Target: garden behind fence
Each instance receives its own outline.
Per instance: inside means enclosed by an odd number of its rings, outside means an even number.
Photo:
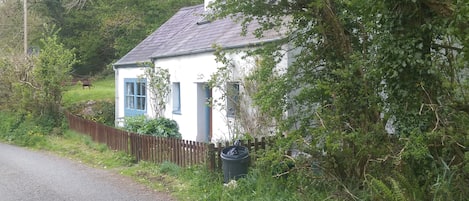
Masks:
[[[133,156],[138,161],[147,161],[157,163],[161,163],[166,161],[174,163],[182,167],[197,165],[205,165],[211,170],[221,170],[222,162],[220,156],[221,150],[231,144],[228,142],[215,144],[211,143],[198,142],[172,138],[166,138],[139,134],[126,131],[91,121],[67,112],[66,116],[68,120],[70,129],[90,136],[93,141],[107,145],[112,150],[125,152]],[[268,144],[266,138],[264,138],[245,141],[241,141],[243,146],[246,146],[249,150],[251,158],[254,161],[261,150],[265,150]]]

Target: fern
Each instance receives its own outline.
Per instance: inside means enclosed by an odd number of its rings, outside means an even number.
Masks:
[[[377,199],[389,201],[404,201],[411,200],[413,199],[409,199],[406,193],[405,188],[402,188],[402,186],[399,181],[391,177],[386,177],[386,181],[390,183],[388,185],[386,182],[369,175],[367,176],[372,178],[369,180],[368,184],[372,191],[380,196],[379,198],[374,198]]]
[[[373,192],[379,195],[380,195],[381,199],[384,200],[392,200],[393,198],[393,193],[391,189],[382,181],[374,177],[369,175],[370,178],[371,176],[371,179],[368,184],[372,191]]]
[[[393,200],[398,201],[404,201],[409,200],[406,197],[405,193],[402,191],[401,187],[398,182],[394,179],[390,177],[386,178],[390,181],[392,187],[393,197],[394,195]]]
[[[396,179],[400,185],[401,189],[405,189],[406,194],[407,196],[407,200],[424,200],[424,195],[423,190],[426,187],[421,187],[421,186],[417,181],[415,177],[410,174],[406,174],[405,176],[401,173],[395,172],[394,174]]]

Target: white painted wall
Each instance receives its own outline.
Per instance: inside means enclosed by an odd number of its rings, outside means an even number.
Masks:
[[[204,9],[207,10],[207,6],[208,7],[210,3],[214,2],[216,0],[204,0]]]
[[[176,57],[155,59],[154,63],[156,67],[160,67],[168,69],[171,76],[170,83],[176,82],[180,82],[180,95],[181,111],[179,115],[172,112],[173,105],[172,94],[169,95],[169,101],[166,107],[165,116],[176,121],[180,127],[179,130],[182,135],[183,139],[197,141],[205,141],[204,131],[204,123],[205,117],[201,115],[204,110],[200,107],[204,105],[204,91],[202,86],[210,80],[212,74],[216,72],[218,68],[225,65],[216,62],[212,52],[180,56]],[[222,107],[226,107],[226,102],[222,102],[221,107],[216,106],[212,107],[212,137],[211,141],[214,142],[232,139],[235,135],[228,125],[233,125],[233,119],[226,116],[226,110]],[[138,78],[144,74],[144,68],[118,68],[115,70],[116,84],[116,119],[117,125],[122,126],[122,122],[124,115],[124,78]],[[233,74],[231,76],[230,81],[240,81],[242,76],[249,74],[255,64],[254,58],[241,58],[245,54],[239,53],[233,53],[227,56],[233,60],[236,67]],[[222,93],[216,89],[212,89],[212,96],[213,100],[221,100]],[[279,71],[285,70],[288,63],[288,56],[285,57],[280,64]],[[148,102],[149,98],[147,98],[147,117],[155,117]],[[241,94],[243,89],[240,87]]]
[[[144,74],[144,68],[116,68],[115,71],[115,89],[116,87],[115,95],[115,99],[116,109],[115,113],[116,125],[119,126],[123,126],[124,110],[124,79],[127,78],[138,78],[143,76]],[[147,100],[147,106],[149,105],[148,102],[148,97]],[[147,93],[148,95],[148,91],[147,89]]]
[[[202,137],[197,137],[198,133],[202,131],[200,129],[201,125],[198,125],[198,106],[200,103],[200,93],[202,93],[199,84],[207,83],[210,78],[210,75],[214,73],[219,65],[215,61],[214,53],[205,53],[201,54],[159,59],[155,61],[155,66],[166,68],[168,69],[171,76],[170,81],[171,83],[176,82],[180,82],[180,90],[181,114],[173,114],[172,110],[173,106],[172,95],[170,97],[165,116],[178,122],[183,139],[203,141]],[[218,113],[213,112],[213,132],[218,134],[225,133],[224,124]],[[218,96],[216,92],[212,92],[215,99]]]
[[[180,127],[180,131],[184,139],[200,141],[204,140],[202,134],[203,130],[200,118],[205,118],[200,116],[201,109],[200,107],[202,99],[201,94],[203,91],[200,85],[208,82],[212,74],[216,72],[218,67],[224,66],[215,62],[215,57],[212,52],[160,59],[155,60],[155,66],[169,69],[171,76],[171,82],[180,82],[181,114],[172,114],[172,100],[169,101],[165,115],[167,117],[176,120]],[[216,107],[212,107],[212,141],[214,142],[233,138],[234,133],[231,132],[227,125],[234,120],[227,117],[224,108]],[[246,69],[251,69],[254,64],[254,60],[247,61],[241,59],[241,54],[233,54],[229,56],[236,61],[237,66],[242,67],[236,69],[235,72],[246,71]],[[222,93],[216,89],[212,89],[212,96],[214,100],[220,100]],[[236,73],[232,75],[232,81],[239,81],[239,77]],[[227,106],[223,102],[221,106]]]

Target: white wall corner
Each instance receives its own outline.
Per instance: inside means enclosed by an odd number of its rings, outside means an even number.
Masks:
[[[213,2],[216,0],[204,0],[204,11],[207,11],[208,10],[208,6]]]

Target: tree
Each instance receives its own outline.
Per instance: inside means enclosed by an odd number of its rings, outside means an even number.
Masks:
[[[367,174],[383,176],[383,167],[390,171],[397,168],[410,179],[416,179],[425,189],[438,181],[439,170],[445,169],[447,164],[452,164],[450,168],[461,178],[468,178],[468,173],[461,169],[465,157],[463,144],[467,144],[467,127],[460,122],[468,118],[466,95],[467,88],[465,71],[468,65],[467,48],[468,44],[467,20],[469,5],[462,1],[405,0],[367,1],[341,1],[321,0],[289,1],[285,0],[273,1],[254,0],[247,3],[241,0],[217,1],[212,7],[214,18],[232,17],[240,21],[246,31],[251,31],[260,37],[267,30],[282,27],[287,29],[283,40],[268,44],[251,54],[266,58],[251,78],[261,83],[258,93],[253,98],[260,108],[274,116],[279,124],[277,133],[288,133],[288,138],[279,138],[279,146],[285,149],[295,148],[314,157],[307,160],[319,160],[322,168],[342,181],[361,180]],[[275,72],[276,61],[284,54],[295,54],[295,60],[283,75]],[[255,20],[263,25],[256,30],[247,30],[248,24]],[[285,52],[281,45],[288,45],[294,48]],[[428,170],[434,175],[427,175]]]
[[[40,116],[44,115],[53,122],[53,126],[57,126],[61,125],[61,114],[60,110],[62,98],[63,84],[67,82],[70,78],[70,74],[73,65],[76,61],[73,51],[65,48],[63,44],[59,43],[56,33],[51,34],[53,35],[45,36],[41,40],[42,46],[39,55],[33,59],[35,59],[35,65],[33,69],[33,74],[36,86],[31,86],[35,92],[33,97],[32,97],[36,104],[36,110]]]
[[[61,107],[63,84],[69,80],[72,66],[76,61],[73,51],[65,48],[64,45],[58,42],[57,33],[57,29],[53,28],[45,28],[46,31],[41,40],[40,50],[37,54],[25,55],[22,53],[13,54],[3,58],[0,63],[0,70],[1,74],[0,81],[5,89],[8,89],[8,92],[4,97],[3,101],[7,107],[2,109],[9,109],[17,114],[31,117],[48,128],[60,127],[62,122]]]
[[[0,49],[2,49],[0,56],[7,56],[13,54],[17,52],[23,52],[23,39],[24,41],[23,32],[24,34],[23,25],[23,6],[22,2],[13,0],[6,0],[0,4],[0,11],[2,14],[0,17]],[[33,10],[28,10],[28,46],[33,47],[38,45],[38,39],[41,37],[42,27],[41,25],[47,21],[42,18]]]
[[[168,101],[169,95],[171,91],[170,80],[170,75],[168,70],[160,67],[152,67],[155,65],[151,64],[143,64],[150,67],[145,68],[144,77],[147,81],[148,89],[150,93],[150,101],[151,105],[150,105],[154,112],[155,118],[159,118],[164,117],[164,113],[166,109],[166,104]]]
[[[153,31],[173,15],[177,10],[183,6],[193,5],[201,2],[192,0],[165,1],[123,0],[68,0],[62,1],[52,0],[41,0],[34,4],[34,9],[41,13],[43,17],[56,24],[61,30],[59,33],[59,39],[68,48],[75,48],[77,57],[80,61],[74,65],[74,73],[81,75],[95,74],[104,70],[113,62],[126,54]]]

